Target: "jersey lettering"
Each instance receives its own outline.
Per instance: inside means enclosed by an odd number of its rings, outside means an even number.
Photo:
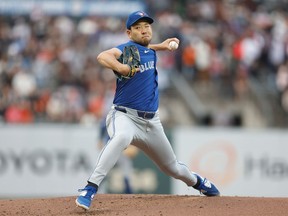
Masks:
[[[154,69],[154,61],[151,61],[147,62],[143,63],[145,64],[140,65],[140,72],[143,73],[145,71],[152,69]]]

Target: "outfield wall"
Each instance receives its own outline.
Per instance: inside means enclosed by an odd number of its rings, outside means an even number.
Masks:
[[[61,196],[76,195],[77,189],[83,187],[96,161],[98,153],[96,142],[98,134],[95,127],[84,127],[69,125],[50,125],[14,126],[0,126],[0,197],[18,197]]]
[[[288,197],[288,189],[287,185],[288,179],[288,130],[261,130],[255,129],[251,130],[226,129],[188,128],[178,128],[174,132],[174,138],[175,150],[178,158],[188,165],[190,169],[200,173],[215,182],[221,191],[222,195],[233,196],[255,196],[284,197]],[[173,193],[178,194],[198,194],[193,190],[189,189],[182,183],[178,181],[173,181],[172,186]]]
[[[84,186],[95,165],[100,150],[97,146],[98,134],[98,126],[88,127],[76,125],[42,125],[0,125],[0,198],[15,197],[35,197],[68,196],[77,194],[77,189]],[[287,181],[288,177],[288,134],[286,130],[256,130],[179,127],[171,132],[171,141],[175,150],[178,160],[184,162],[193,170],[214,181],[221,191],[222,195],[233,196],[255,196],[288,197]],[[140,152],[133,160],[134,168],[131,174],[131,183],[135,193],[159,193],[186,194],[199,194],[178,180],[172,180],[159,171],[153,163]],[[107,177],[105,185],[108,193],[122,193],[124,185],[121,170],[116,166]]]

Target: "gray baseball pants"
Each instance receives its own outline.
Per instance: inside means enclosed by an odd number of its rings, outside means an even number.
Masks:
[[[130,145],[134,145],[143,151],[148,157],[152,159],[157,166],[167,175],[183,181],[189,186],[195,185],[197,180],[196,176],[188,168],[185,164],[178,162],[170,143],[166,136],[161,122],[159,116],[159,112],[157,111],[152,119],[145,119],[138,116],[136,110],[124,107],[121,107],[126,110],[126,113],[115,109],[114,104],[107,116],[106,121],[107,128],[110,139],[107,144],[103,148],[99,154],[95,169],[88,181],[98,185],[98,187],[109,171],[114,167],[122,152],[124,150]]]

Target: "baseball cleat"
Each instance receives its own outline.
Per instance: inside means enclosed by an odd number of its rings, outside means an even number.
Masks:
[[[83,189],[80,189],[77,191],[81,192],[77,199],[76,198],[76,202],[75,200],[77,206],[82,208],[86,210],[89,210],[91,203],[97,191],[96,188],[95,188],[91,186],[87,186]]]
[[[197,190],[202,194],[206,195],[207,196],[220,196],[220,192],[219,191],[214,184],[207,179],[205,177],[204,179],[197,175],[196,174],[197,178],[197,182],[195,186],[192,187]]]

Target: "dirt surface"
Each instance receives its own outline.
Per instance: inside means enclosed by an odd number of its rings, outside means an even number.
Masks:
[[[225,215],[238,216],[244,215],[249,216],[259,215],[264,216],[280,216],[288,215],[288,198],[263,198],[241,197],[216,197],[194,196],[157,195],[143,195],[139,194],[135,195],[107,194],[98,194],[95,198],[89,211],[85,211],[75,205],[75,197],[50,198],[40,199],[22,199],[0,200],[0,215],[3,216],[17,215],[22,216],[46,216],[59,215],[63,216],[68,215],[95,215],[106,216],[115,215],[120,216],[124,215],[135,216],[179,216],[194,215],[209,216],[207,215],[221,216]]]

